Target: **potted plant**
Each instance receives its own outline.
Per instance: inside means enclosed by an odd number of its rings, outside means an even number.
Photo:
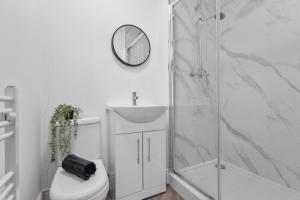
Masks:
[[[56,159],[57,153],[60,153],[60,157],[62,158],[69,154],[71,149],[73,135],[76,140],[77,132],[77,128],[78,126],[77,121],[79,118],[80,112],[81,112],[80,108],[72,106],[72,105],[61,104],[55,108],[55,111],[52,116],[50,121],[51,129],[51,140],[49,145],[51,150],[51,162],[54,162]]]

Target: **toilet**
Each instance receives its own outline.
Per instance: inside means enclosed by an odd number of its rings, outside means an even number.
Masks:
[[[74,175],[70,174],[60,167],[58,167],[51,185],[50,190],[50,199],[53,200],[105,200],[108,193],[109,187],[109,183],[107,173],[101,158],[101,141],[100,118],[86,118],[78,121],[78,128],[77,139],[73,141],[72,149],[72,153],[89,160],[91,160],[95,163],[97,168],[96,172],[90,179],[86,181]]]

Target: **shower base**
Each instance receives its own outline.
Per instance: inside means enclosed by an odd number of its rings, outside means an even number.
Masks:
[[[259,176],[251,173],[245,170],[228,163],[222,162],[226,167],[226,169],[222,170],[222,200],[254,200],[282,200],[286,199],[291,200],[300,200],[300,192],[290,189],[281,185]],[[211,161],[211,162],[182,169],[178,173],[186,179],[190,181],[192,185],[196,186],[206,192],[212,196],[217,200],[217,171],[215,167],[216,161]]]

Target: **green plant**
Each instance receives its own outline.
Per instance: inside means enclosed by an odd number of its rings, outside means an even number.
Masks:
[[[61,155],[62,158],[66,155],[70,153],[71,146],[72,140],[72,136],[74,136],[76,140],[78,126],[77,121],[79,117],[81,111],[80,108],[71,106],[72,105],[61,104],[55,108],[55,111],[52,116],[50,121],[51,127],[51,140],[49,145],[51,150],[51,162],[55,162],[57,153],[58,150]]]

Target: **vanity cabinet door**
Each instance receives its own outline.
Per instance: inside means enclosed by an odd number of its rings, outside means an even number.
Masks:
[[[164,184],[165,186],[166,182],[166,132],[167,131],[164,130],[160,131],[143,132],[143,148],[144,176],[144,189],[147,189]]]
[[[127,134],[116,135],[116,194],[117,198],[123,197],[140,191],[142,190],[142,145],[142,133],[133,133]]]

